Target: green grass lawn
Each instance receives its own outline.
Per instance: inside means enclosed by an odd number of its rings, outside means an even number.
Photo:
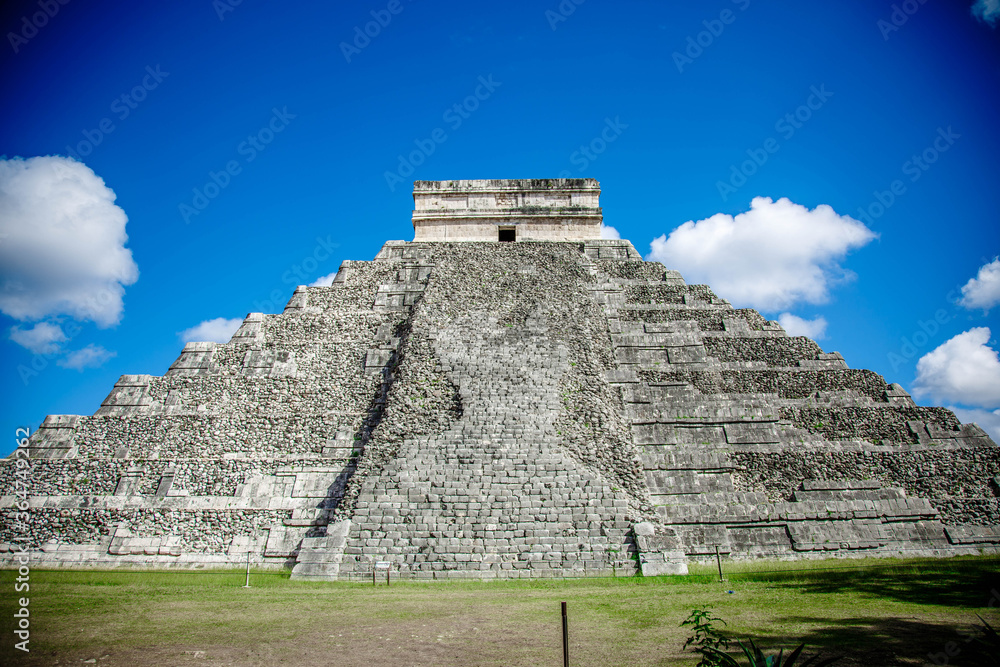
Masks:
[[[729,623],[724,629],[738,638],[750,636],[767,647],[790,647],[802,642],[826,653],[846,656],[838,665],[933,665],[927,654],[959,653],[947,658],[950,665],[990,665],[978,643],[965,641],[980,616],[1000,627],[1000,558],[981,557],[901,561],[887,560],[762,563],[727,566],[727,582],[720,583],[713,567],[696,567],[688,577],[472,582],[393,583],[388,589],[384,584],[292,582],[282,573],[254,573],[246,590],[243,572],[31,571],[30,593],[14,593],[15,572],[0,572],[3,637],[0,662],[5,665],[111,665],[364,665],[562,665],[560,601],[569,602],[571,665],[694,665],[698,659],[680,649],[690,630],[679,626],[694,607],[708,607]],[[18,597],[30,596],[30,654],[14,650],[13,618]]]

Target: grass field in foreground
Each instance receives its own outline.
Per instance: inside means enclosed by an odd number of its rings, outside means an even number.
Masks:
[[[247,590],[242,572],[31,571],[29,593],[14,592],[15,571],[0,571],[0,613],[3,623],[0,665],[104,665],[334,665],[338,667],[416,665],[562,665],[560,601],[568,601],[571,665],[694,665],[698,659],[680,649],[690,631],[679,624],[694,608],[707,606],[728,622],[727,631],[738,638],[749,636],[770,648],[804,643],[825,653],[847,656],[838,665],[934,665],[927,655],[959,650],[947,660],[953,665],[990,664],[976,642],[965,641],[981,615],[995,627],[1000,626],[1000,558],[980,557],[920,560],[829,561],[727,565],[728,582],[720,583],[712,567],[696,567],[688,577],[405,583],[381,584],[292,582],[286,573],[253,573]],[[18,597],[30,597],[30,654],[14,650],[13,618]]]

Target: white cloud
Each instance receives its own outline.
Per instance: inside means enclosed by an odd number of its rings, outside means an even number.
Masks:
[[[878,236],[860,222],[847,216],[839,216],[829,205],[821,205],[812,210],[783,198],[774,203],[770,198],[758,197],[751,202],[751,209],[734,217],[721,213],[697,222],[689,221],[653,241],[647,259],[664,263],[668,268],[679,270],[689,283],[708,283],[721,296],[740,306],[749,306],[768,311],[787,309],[799,302],[817,304],[827,302],[832,284],[854,277],[838,264],[850,250],[864,246]]]
[[[0,158],[0,235],[0,311],[18,320],[37,320],[48,316],[65,314],[80,320],[91,320],[103,328],[117,324],[122,316],[124,287],[138,280],[138,270],[130,250],[125,248],[127,215],[114,202],[117,196],[88,166],[71,159],[58,156],[28,158]]]
[[[968,309],[974,309],[979,308],[987,311],[992,307],[1000,303],[1000,258],[995,258],[993,261],[980,267],[977,276],[969,280],[962,288],[962,297],[958,303]]]
[[[606,225],[602,221],[600,229],[600,239],[614,239],[616,240],[621,238],[619,233],[615,227]]]
[[[789,313],[782,313],[778,319],[779,323],[786,332],[791,336],[806,336],[813,339],[822,339],[825,335],[826,329],[828,324],[824,317],[818,316],[809,321],[805,319]]]
[[[37,354],[52,354],[58,352],[61,348],[61,344],[69,339],[58,325],[46,322],[39,322],[29,329],[23,329],[18,326],[12,327],[10,331],[10,339],[14,342]]]
[[[334,272],[327,275],[321,277],[317,279],[308,285],[310,287],[317,287],[321,286],[326,287],[331,286],[338,272]]]
[[[993,28],[1000,17],[1000,0],[977,0],[971,7],[972,14],[978,19],[987,23]]]
[[[957,335],[921,358],[917,363],[917,376],[915,380],[913,394],[919,397],[928,396],[938,403],[950,403],[987,408],[995,408],[1000,405],[1000,362],[997,351],[987,346],[991,333],[989,328],[978,327]]]
[[[948,409],[952,410],[963,423],[977,423],[982,429],[986,431],[995,442],[1000,443],[1000,410],[991,411],[976,409],[967,409],[949,406]]]
[[[108,360],[116,356],[116,353],[107,350],[100,345],[90,344],[81,349],[70,353],[63,359],[57,362],[60,366],[81,371],[87,368],[96,368],[101,366]]]
[[[226,319],[221,317],[201,322],[197,325],[178,333],[183,342],[208,342],[227,343],[243,323],[243,318]]]

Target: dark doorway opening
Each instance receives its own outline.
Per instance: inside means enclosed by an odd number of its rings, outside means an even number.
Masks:
[[[500,228],[498,234],[498,241],[503,242],[516,242],[516,230],[511,228],[512,229],[504,229]]]

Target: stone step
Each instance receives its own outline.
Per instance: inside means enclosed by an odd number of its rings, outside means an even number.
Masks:
[[[645,470],[645,476],[646,482],[651,494],[654,504],[672,496],[708,493],[722,493],[734,491],[732,479],[729,474],[721,473],[704,473],[700,471],[684,470],[661,471],[657,470]]]
[[[338,579],[349,532],[351,527],[351,521],[344,520],[329,525],[325,536],[319,537],[306,537],[302,540],[290,578],[297,580],[325,580],[330,581]]]

